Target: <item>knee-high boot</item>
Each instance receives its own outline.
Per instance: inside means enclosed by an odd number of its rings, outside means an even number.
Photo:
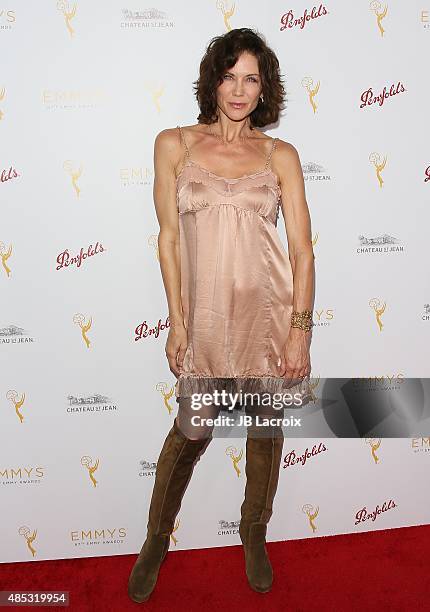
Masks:
[[[155,479],[149,511],[147,527],[147,536],[131,572],[128,583],[128,594],[132,600],[139,603],[147,600],[155,587],[160,567],[168,551],[170,542],[170,536],[173,531],[175,518],[180,508],[182,499],[192,474],[195,464],[206,449],[212,437],[196,440],[188,439],[178,427],[175,418],[173,425],[164,442],[157,464]]]
[[[250,425],[247,432],[246,455],[246,480],[245,497],[241,507],[241,518],[239,532],[244,549],[246,573],[251,588],[258,592],[266,592],[270,590],[273,582],[273,573],[270,561],[267,554],[266,540],[267,525],[272,515],[272,506],[278,484],[280,464],[284,439],[281,427],[264,428],[260,426]],[[259,437],[258,430],[266,429],[266,437]]]

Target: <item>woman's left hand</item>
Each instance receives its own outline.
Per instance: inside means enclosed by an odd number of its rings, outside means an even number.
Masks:
[[[296,379],[303,378],[309,375],[311,371],[310,354],[310,341],[311,331],[306,332],[298,328],[291,327],[288,338],[280,358],[280,376],[292,379]]]

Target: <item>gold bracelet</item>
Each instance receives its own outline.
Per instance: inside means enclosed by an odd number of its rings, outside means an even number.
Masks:
[[[291,327],[299,328],[305,331],[310,331],[314,324],[312,321],[312,311],[308,310],[305,310],[301,312],[295,311],[292,312],[291,321]]]

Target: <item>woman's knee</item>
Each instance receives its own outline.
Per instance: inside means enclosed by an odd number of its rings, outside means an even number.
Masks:
[[[196,410],[192,408],[190,398],[185,398],[179,402],[179,407],[177,419],[178,427],[185,436],[191,440],[197,440],[208,439],[212,437],[214,426],[211,422],[218,415],[219,408],[212,406],[205,406]]]
[[[192,441],[196,441],[204,439],[208,439],[212,437],[213,427],[204,427],[200,426],[198,427],[194,426],[186,419],[178,419],[178,427],[182,434],[188,439]]]

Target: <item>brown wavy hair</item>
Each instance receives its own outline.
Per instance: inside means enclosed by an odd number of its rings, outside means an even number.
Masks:
[[[210,40],[200,64],[199,78],[193,82],[194,93],[200,109],[200,113],[197,118],[199,123],[211,124],[217,121],[217,106],[216,89],[223,81],[223,76],[225,72],[235,65],[241,53],[246,51],[252,54],[257,58],[262,86],[263,103],[260,98],[257,106],[250,115],[251,127],[262,127],[278,122],[280,111],[284,109],[285,92],[278,59],[273,50],[268,47],[264,38],[255,30],[248,28],[236,28],[223,35],[214,37]]]

